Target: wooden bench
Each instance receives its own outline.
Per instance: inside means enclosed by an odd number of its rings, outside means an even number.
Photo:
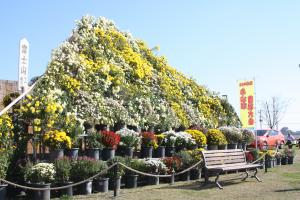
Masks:
[[[215,172],[217,176],[216,175],[215,183],[220,189],[224,189],[223,188],[218,181],[219,178],[221,173],[231,171],[236,171],[240,170],[244,171],[247,175],[241,180],[245,181],[249,176],[248,170],[253,170],[255,171],[253,175],[250,177],[254,177],[257,181],[261,182],[261,180],[256,176],[258,171],[257,168],[261,167],[261,165],[259,164],[250,164],[246,162],[246,159],[245,154],[243,150],[238,149],[236,150],[216,150],[202,151],[203,161],[204,159],[205,180],[205,184],[207,184],[209,180],[209,172]]]

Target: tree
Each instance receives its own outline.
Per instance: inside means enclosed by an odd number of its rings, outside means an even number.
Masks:
[[[281,100],[277,97],[272,97],[271,100],[267,101],[265,101],[262,105],[262,118],[265,124],[271,129],[278,128],[278,126],[283,117],[284,116],[287,105],[287,102]]]

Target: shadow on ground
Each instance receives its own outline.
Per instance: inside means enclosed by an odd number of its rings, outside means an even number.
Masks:
[[[280,192],[287,192],[300,191],[300,188],[292,188],[294,189],[290,189],[276,190],[274,192],[282,193]]]

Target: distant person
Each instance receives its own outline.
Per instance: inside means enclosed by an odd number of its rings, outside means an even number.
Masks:
[[[293,137],[290,133],[288,133],[286,145],[288,145],[289,148],[292,148],[292,144],[295,139],[294,135]]]

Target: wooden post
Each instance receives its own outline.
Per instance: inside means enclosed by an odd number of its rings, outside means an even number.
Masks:
[[[117,197],[118,196],[118,192],[119,192],[117,187],[118,187],[117,181],[118,171],[118,163],[117,163],[114,168],[114,179],[115,177],[114,186],[114,197]]]

